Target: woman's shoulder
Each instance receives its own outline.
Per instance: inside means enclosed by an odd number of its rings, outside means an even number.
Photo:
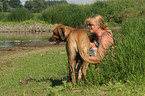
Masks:
[[[113,36],[113,34],[111,30],[109,29],[107,29],[106,32]]]
[[[102,42],[106,41],[104,42],[108,41],[109,41],[109,42],[113,40],[113,36],[110,34],[107,33],[109,32],[104,32],[106,33],[102,34],[101,39]]]

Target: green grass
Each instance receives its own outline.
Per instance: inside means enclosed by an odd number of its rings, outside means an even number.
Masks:
[[[14,58],[16,59],[11,59],[9,64],[7,66],[7,64],[2,65],[0,73],[1,75],[0,81],[2,81],[0,85],[1,87],[0,91],[2,96],[11,95],[28,95],[35,95],[40,94],[38,95],[44,94],[42,95],[48,94],[48,87],[51,86],[55,85],[56,81],[60,82],[65,76],[66,78],[66,65],[67,61],[66,59],[66,55],[64,55],[64,48],[55,48],[54,50],[51,48],[41,53],[39,52],[35,54],[28,54],[21,58],[17,57]],[[33,82],[26,85],[23,85],[19,83],[19,80],[22,80],[27,78],[31,78],[40,79],[40,82]],[[55,61],[54,59],[55,57]],[[63,58],[60,58],[61,57]]]
[[[68,70],[67,57],[66,52],[64,47],[54,47],[52,48],[43,48],[39,51],[36,51],[27,53],[23,53],[19,55],[8,57],[9,58],[4,61],[6,62],[1,63],[0,78],[1,83],[0,84],[0,90],[1,96],[15,96],[13,95],[19,96],[23,95],[28,96],[32,95],[35,96],[54,96],[52,95],[59,96],[82,96],[86,95],[88,96],[97,95],[102,96],[106,95],[117,96],[117,95],[124,96],[143,96],[145,91],[144,86],[145,88],[145,78],[140,76],[142,76],[143,75],[138,76],[139,81],[138,82],[129,80],[125,83],[120,80],[115,80],[114,78],[113,84],[111,80],[101,85],[92,82],[91,79],[94,79],[94,77],[88,77],[89,83],[83,82],[83,81],[78,84],[75,89],[71,89],[71,83],[66,83],[66,78],[68,74]],[[27,78],[34,78],[40,81],[32,81],[27,84],[23,85],[18,81],[23,80]],[[89,68],[87,72],[87,76],[90,76],[90,74],[95,74],[90,72],[92,72],[91,66],[89,66]],[[101,76],[95,75],[98,76],[97,78],[101,78],[100,77]]]

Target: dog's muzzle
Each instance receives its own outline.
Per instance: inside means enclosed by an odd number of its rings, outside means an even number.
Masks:
[[[60,41],[59,37],[55,36],[52,37],[51,36],[49,40],[51,43],[52,41],[54,45],[58,45],[61,41]]]

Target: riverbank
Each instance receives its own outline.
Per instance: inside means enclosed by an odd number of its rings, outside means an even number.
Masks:
[[[2,60],[2,58],[6,58],[13,57],[13,55],[18,54],[27,53],[28,51],[28,53],[32,51],[38,50],[39,49],[43,49],[41,50],[46,49],[50,50],[49,49],[49,48],[56,47],[65,47],[65,42],[62,42],[58,45],[54,45],[52,44],[48,41],[42,41],[38,42],[34,42],[36,43],[30,46],[22,47],[0,47],[0,54],[1,52],[0,56],[0,60]]]
[[[48,37],[51,35],[54,28],[60,24],[54,24],[54,25],[46,23],[46,22],[41,21],[27,20],[28,21],[18,22],[0,22],[0,40],[48,40]]]

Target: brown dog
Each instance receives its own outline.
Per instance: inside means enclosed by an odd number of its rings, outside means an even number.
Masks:
[[[90,45],[90,41],[86,32],[82,30],[66,26],[62,25],[61,25],[57,27],[56,27],[53,32],[53,34],[50,38],[49,41],[51,42],[55,42],[53,43],[58,44],[62,41],[66,41],[66,49],[68,57],[69,69],[69,74],[70,78],[72,81],[73,87],[75,84],[75,78],[76,76],[74,66],[75,68],[75,59],[77,63],[79,59],[80,60],[80,64],[81,62],[82,64],[83,65],[79,65],[79,69],[82,66],[82,72],[85,80],[87,80],[86,77],[86,71],[88,67],[89,62],[90,63],[94,63],[96,64],[101,62],[95,62],[91,61],[88,59],[86,58],[89,58],[89,51]]]

